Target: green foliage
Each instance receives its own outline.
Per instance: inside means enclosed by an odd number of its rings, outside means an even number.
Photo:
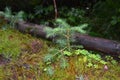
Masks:
[[[46,68],[45,67],[44,71],[47,72],[48,75],[51,76],[54,74],[54,70],[52,66],[50,66]]]
[[[46,15],[47,16],[50,12],[54,10],[53,6],[51,5],[47,7],[40,6],[36,6],[35,9],[35,15],[38,15],[42,17],[44,15],[45,16]]]
[[[63,54],[68,56],[72,56],[73,53],[69,51],[63,51]]]
[[[33,16],[34,17],[30,20],[33,20],[37,23],[41,24],[45,24],[45,22],[48,22],[49,24],[51,17],[53,20],[54,16],[54,9],[53,5],[46,6],[40,5],[36,5],[34,9],[34,14],[32,14]],[[49,17],[49,21],[48,19]],[[29,18],[29,17],[28,16],[28,18]],[[40,21],[37,21],[38,20]]]
[[[110,21],[111,25],[115,26],[113,25],[116,25],[118,23],[120,23],[120,16],[113,16],[111,22]]]
[[[83,29],[85,28],[89,25],[88,24],[84,24],[77,26],[72,27],[63,20],[61,19],[57,19],[56,22],[58,23],[58,27],[57,27],[53,29],[49,28],[45,28],[45,30],[47,33],[47,37],[56,37],[57,35],[56,43],[61,47],[67,47],[69,51],[70,49],[70,42],[73,42],[75,40],[72,38],[75,32],[77,32],[83,34],[87,32]]]
[[[120,40],[119,36],[118,38],[120,30],[120,29],[119,25],[120,27],[120,4],[119,6],[120,0],[115,1],[113,0],[104,0],[106,1],[99,0],[101,1],[97,1],[99,2],[95,4],[93,8],[93,12],[90,14],[92,14],[91,17],[92,15],[91,19],[92,17],[90,24],[92,25],[91,30],[91,32],[95,32],[95,34],[99,34],[96,36],[105,37],[111,39],[115,39]]]
[[[60,17],[65,18],[68,23],[72,25],[77,25],[88,22],[88,18],[86,17],[85,16],[85,10],[83,10],[79,8],[73,8],[61,7],[59,13],[60,13]]]
[[[61,62],[60,63],[61,68],[63,68],[67,67],[67,63],[68,64],[66,59],[65,58],[64,54],[63,53],[64,49],[62,50],[57,49],[53,48],[54,49],[50,49],[48,54],[45,55],[44,60],[44,61],[46,64],[48,66],[56,62],[57,61]]]
[[[51,64],[51,62],[53,62],[58,58],[55,58],[59,56],[57,55],[61,52],[57,49],[49,49],[49,53],[46,55],[45,55],[44,59],[44,63],[45,61],[47,65]]]
[[[69,65],[68,62],[65,57],[62,57],[60,60],[60,66],[63,70],[64,69]]]
[[[82,55],[83,56],[83,60],[82,58],[83,62],[87,63],[87,66],[90,67],[98,68],[98,64],[97,66],[96,62],[104,65],[108,63],[107,62],[103,60],[102,59],[100,55],[91,53],[84,49],[83,50],[79,49],[77,50],[75,50],[75,54],[78,55]],[[81,61],[81,58],[80,59]]]
[[[22,11],[18,12],[17,14],[13,14],[10,8],[6,7],[4,12],[2,11],[0,11],[0,16],[2,16],[11,23],[9,23],[11,28],[12,26],[14,28],[16,22],[21,21],[23,21],[23,16],[24,12]],[[6,28],[6,26],[4,27],[2,28]],[[7,26],[7,27],[8,27],[9,26]]]
[[[114,65],[117,65],[119,63],[114,59],[112,58],[114,57],[108,56],[105,57],[107,61]]]
[[[47,54],[44,58],[44,63],[45,61],[46,65],[50,65],[57,61],[60,61],[60,67],[62,68],[66,68],[68,66],[68,62],[67,61],[66,56],[71,56],[73,55],[72,50],[72,48],[70,44],[72,42],[74,42],[74,39],[72,38],[75,33],[77,32],[83,34],[87,32],[83,29],[87,27],[87,24],[83,24],[79,26],[76,26],[72,27],[67,23],[63,20],[62,19],[58,19],[55,21],[59,24],[56,24],[59,26],[53,29],[49,28],[45,28],[45,30],[47,34],[46,38],[47,37],[55,37],[55,41],[54,42],[58,44],[58,48],[53,49],[51,50],[50,48],[49,54]]]

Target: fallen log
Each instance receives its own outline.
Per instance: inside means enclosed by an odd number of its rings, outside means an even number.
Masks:
[[[76,44],[81,44],[82,45],[87,49],[95,51],[99,51],[103,53],[106,53],[111,55],[116,56],[120,55],[120,43],[116,41],[104,39],[103,38],[93,37],[86,35],[76,34],[75,36]]]
[[[84,35],[76,33],[73,37],[75,40],[75,44],[79,45],[83,45],[85,49],[94,50],[92,51],[97,51],[111,55],[116,56],[118,56],[120,53],[120,43],[116,41],[105,39],[101,38],[93,37],[86,35]],[[25,22],[18,22],[17,25],[16,29],[17,29],[22,32],[29,33],[33,35],[47,39],[49,38],[46,38],[46,31],[45,33],[44,28],[47,27],[43,25],[39,25]],[[52,38],[52,37],[48,39],[50,40],[54,39]]]

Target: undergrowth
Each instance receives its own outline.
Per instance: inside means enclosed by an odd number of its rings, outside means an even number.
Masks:
[[[24,35],[17,31],[13,30],[0,30],[0,35],[4,36],[8,36],[0,38],[0,40],[3,39],[11,39],[12,43],[14,44],[14,40],[16,40],[15,43],[16,45],[16,41],[19,46],[16,46],[16,48],[19,48],[20,48],[21,52],[20,52],[15,60],[12,60],[8,63],[4,65],[0,65],[0,80],[78,80],[82,79],[95,80],[111,80],[109,79],[115,80],[119,80],[120,76],[120,70],[119,63],[113,63],[116,61],[113,61],[112,57],[107,57],[107,64],[104,65],[104,64],[99,63],[99,58],[101,61],[101,58],[96,56],[96,58],[94,58],[94,55],[96,54],[91,54],[91,53],[83,49],[78,50],[74,50],[70,53],[74,53],[73,54],[69,56],[69,53],[65,54],[67,56],[64,56],[67,62],[68,66],[64,68],[63,68],[60,66],[62,61],[64,61],[64,59],[60,61],[58,59],[58,61],[56,60],[55,62],[48,66],[49,65],[44,64],[44,56],[46,56],[49,48],[57,48],[57,46],[49,42],[41,40],[42,39],[36,39],[35,37],[31,37],[31,36],[27,34],[26,36],[24,33]],[[9,45],[10,50],[13,52],[13,56],[14,54],[14,49],[16,49],[13,46],[15,45]],[[92,63],[92,66],[88,67],[89,62],[90,63]],[[49,67],[49,72],[48,70],[47,74],[45,70],[48,69]],[[94,65],[98,65],[98,68],[94,67]],[[6,43],[4,42],[4,40],[2,44]],[[50,73],[53,75],[48,75]],[[10,43],[9,41],[7,45]],[[106,67],[107,65],[107,69],[105,69]],[[4,48],[7,49],[7,47]],[[91,61],[88,60],[91,59]],[[98,59],[98,61],[95,60]],[[3,49],[2,51],[4,51]],[[85,56],[86,55],[88,56]],[[52,70],[54,71],[51,71]]]
[[[82,66],[80,72],[81,72],[80,74],[78,70],[79,75],[76,76],[77,78],[81,80],[82,77],[84,80],[85,76],[86,72],[87,72],[87,68],[101,69],[103,66],[103,70],[108,70],[108,65],[107,65],[108,63],[102,59],[100,55],[99,54],[95,54],[86,50],[81,47],[83,46],[79,46],[71,45],[71,42],[75,42],[74,41],[73,35],[77,32],[81,33],[82,34],[86,32],[86,31],[83,29],[87,27],[87,24],[83,24],[79,26],[72,27],[63,20],[59,19],[57,19],[58,27],[54,28],[55,29],[47,28],[45,30],[47,33],[47,37],[52,37],[54,38],[53,42],[58,44],[58,46],[54,48],[50,49],[49,48],[49,53],[44,57],[44,61],[46,65],[46,68],[45,66],[44,70],[49,76],[53,76],[55,72],[56,66],[55,68],[56,61],[60,67],[60,68],[64,70],[70,67],[70,65],[74,65],[77,62],[77,64],[76,65],[80,63],[79,67]],[[72,57],[76,57],[77,59],[77,60],[76,62],[71,64],[71,62],[69,62],[69,58]],[[73,46],[77,48],[79,49],[73,49]],[[112,60],[116,65],[117,63],[117,62]]]
[[[24,13],[25,12],[21,11],[17,13],[12,13],[12,12],[11,8],[7,7],[6,6],[5,11],[0,11],[0,17],[3,17],[4,19],[5,22],[6,20],[6,24],[5,24],[1,26],[3,30],[4,29],[5,31],[5,29],[10,28],[15,28],[15,24],[20,21],[23,21]]]
[[[59,26],[53,29],[49,28],[45,28],[46,33],[47,31],[47,36],[45,37],[51,37],[55,38],[53,41],[58,44],[58,48],[54,48],[49,50],[49,54],[46,55],[44,59],[44,62],[50,67],[45,68],[44,71],[45,71],[50,75],[52,76],[54,72],[52,69],[52,66],[49,66],[56,61],[60,61],[60,64],[61,68],[66,68],[68,66],[68,62],[66,58],[65,59],[65,55],[69,56],[73,55],[72,54],[71,50],[72,52],[71,44],[69,43],[74,42],[74,40],[73,36],[75,33],[76,32],[82,33],[82,34],[86,32],[84,29],[85,28],[86,28],[88,24],[83,24],[79,26],[76,26],[72,27],[63,20],[62,19],[58,19],[55,21],[59,24],[56,24]]]

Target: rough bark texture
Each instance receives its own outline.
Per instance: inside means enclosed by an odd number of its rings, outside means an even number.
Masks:
[[[76,33],[73,37],[74,37],[75,40],[75,44],[79,45],[83,45],[84,47],[85,48],[90,50],[97,51],[108,54],[112,55],[117,56],[120,54],[120,43],[112,40],[109,40],[101,38],[93,37],[86,35],[84,35]],[[17,25],[17,27],[16,27],[19,31],[29,33],[33,35],[47,39],[46,36],[46,32],[45,34],[44,28],[47,26],[33,24],[24,22],[18,22]],[[51,40],[54,38],[49,38],[49,40]]]
[[[43,25],[39,25],[30,23],[22,22],[18,22],[16,28],[17,29],[22,32],[26,33],[30,33],[31,34],[39,37],[46,38],[46,33],[44,31],[45,26]]]
[[[104,39],[102,38],[93,37],[86,35],[76,34],[75,37],[76,43],[79,44],[83,45],[86,49],[97,51],[98,51],[112,55],[117,56],[120,54],[120,43],[116,41]]]

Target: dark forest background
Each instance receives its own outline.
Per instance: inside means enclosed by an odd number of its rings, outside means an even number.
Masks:
[[[88,34],[94,36],[106,38],[114,40],[118,40],[119,42],[120,38],[119,36],[120,30],[120,4],[119,6],[120,0],[84,0],[55,0],[56,1],[57,11],[58,11],[57,15],[58,18],[62,18],[64,19],[70,24],[76,26],[74,25],[78,25],[82,23],[88,23],[89,25],[88,29]],[[48,25],[52,27],[54,27],[55,14],[54,7],[54,0],[19,0],[0,0],[0,9],[2,12],[5,8],[6,7],[10,7],[13,12],[15,13],[22,10],[25,14],[24,13],[24,17],[26,21],[35,23],[40,24],[44,24]]]

